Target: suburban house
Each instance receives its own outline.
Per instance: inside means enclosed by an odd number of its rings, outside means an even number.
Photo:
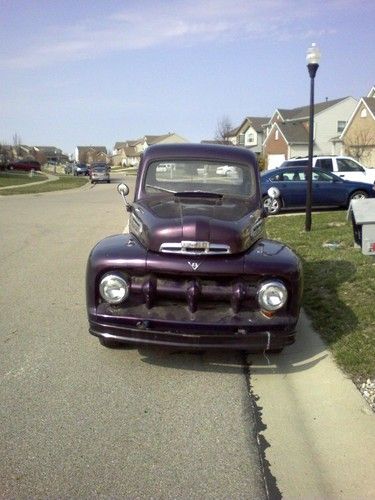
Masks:
[[[75,154],[74,158],[77,163],[81,163],[90,164],[97,162],[110,163],[110,156],[107,152],[107,148],[104,146],[77,146],[75,149]]]
[[[278,166],[286,159],[299,156],[304,156],[308,155],[309,117],[309,105],[292,109],[277,109],[266,127],[266,135],[263,145],[263,154],[267,163],[267,168],[273,168]],[[333,100],[328,100],[314,104],[314,155],[336,154],[341,142],[340,135],[344,129],[357,104],[357,100],[350,96]]]
[[[365,166],[370,166],[375,167],[375,85],[366,97],[362,97],[358,103],[340,137],[341,143],[341,149],[340,153],[348,155],[356,159]]]
[[[143,143],[136,141],[116,142],[114,148],[112,158],[112,163],[115,167],[120,165],[126,167],[135,166],[139,164],[141,152],[141,144]]]
[[[54,146],[35,146],[31,149],[33,149],[33,154],[36,159],[42,164],[47,163],[55,163],[57,164],[68,160],[67,155],[63,154],[62,150]]]
[[[231,142],[234,145],[246,147],[258,155],[262,153],[264,137],[264,126],[270,121],[270,117],[246,117],[239,126],[228,133],[227,140]]]
[[[162,135],[147,135],[135,140],[130,140],[123,142],[116,142],[112,157],[112,161],[113,165],[119,165],[128,167],[131,166],[138,166],[141,155],[146,148],[152,145],[157,144],[186,143],[189,141],[175,133],[170,133]]]
[[[41,164],[50,163],[60,163],[68,160],[68,156],[63,153],[62,150],[54,146],[31,146],[20,144],[15,144],[17,145],[2,146],[1,151],[4,161],[11,161],[23,159],[24,160],[38,160]]]

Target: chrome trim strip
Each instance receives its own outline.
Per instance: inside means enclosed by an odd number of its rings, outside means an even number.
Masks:
[[[180,253],[189,255],[214,254],[230,254],[230,249],[229,245],[221,244],[215,244],[203,241],[182,241],[179,243],[162,243],[160,246],[159,251],[163,253]]]

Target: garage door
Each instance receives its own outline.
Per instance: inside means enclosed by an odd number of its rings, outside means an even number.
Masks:
[[[281,164],[285,159],[285,155],[283,154],[269,154],[267,158],[267,161],[268,169],[272,169],[280,166]]]

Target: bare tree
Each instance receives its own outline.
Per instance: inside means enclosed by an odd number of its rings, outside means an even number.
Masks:
[[[215,137],[216,140],[219,141],[228,142],[228,139],[230,135],[230,133],[233,128],[233,126],[228,116],[223,116],[222,118],[218,120],[216,128]]]
[[[0,168],[5,168],[10,160],[10,148],[4,144],[0,143]]]
[[[20,135],[16,132],[13,135],[13,145],[16,146],[16,147],[21,145],[22,140]]]
[[[368,129],[354,131],[349,137],[345,138],[344,142],[345,146],[346,153],[350,156],[354,158],[358,161],[364,162],[371,154],[372,150],[375,146],[375,135],[372,131]]]
[[[14,149],[16,156],[20,156],[21,154],[21,148],[20,148],[22,140],[20,135],[16,132],[13,135],[13,143]]]

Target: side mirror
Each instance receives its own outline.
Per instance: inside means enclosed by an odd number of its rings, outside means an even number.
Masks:
[[[117,185],[117,190],[120,195],[124,197],[128,195],[129,193],[129,188],[125,183],[121,183]]]
[[[117,190],[118,192],[122,197],[124,201],[126,209],[129,213],[131,210],[131,206],[126,199],[126,197],[129,193],[129,188],[125,183],[121,183],[117,185]]]
[[[278,188],[274,187],[270,187],[267,192],[268,196],[273,199],[281,197],[280,196],[280,192]]]

